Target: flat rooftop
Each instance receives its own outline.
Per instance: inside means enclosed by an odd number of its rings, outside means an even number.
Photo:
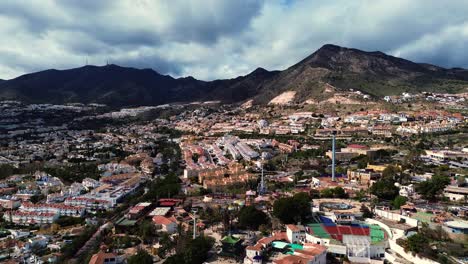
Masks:
[[[170,211],[171,207],[156,207],[153,211],[149,213],[149,216],[163,216],[165,215]]]
[[[124,226],[134,226],[137,222],[137,220],[131,220],[129,219],[124,216],[125,217],[120,218],[115,224],[117,225]]]

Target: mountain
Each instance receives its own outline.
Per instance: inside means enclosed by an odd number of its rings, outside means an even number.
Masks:
[[[405,92],[415,93],[423,91],[432,92],[447,92],[452,93],[466,91],[468,87],[468,71],[460,68],[448,69],[428,64],[416,63],[403,59],[387,55],[381,52],[369,52],[327,44],[303,60],[276,75],[264,85],[268,88],[255,98],[257,103],[265,103],[284,91],[296,91],[296,100],[303,101],[307,99],[323,99],[325,89],[331,86],[340,91],[346,91],[350,89],[361,91],[374,96],[393,95]]]
[[[466,91],[468,84],[468,71],[460,68],[447,69],[430,64],[416,63],[379,52],[369,52],[327,44],[303,60],[283,71],[269,71],[259,68],[247,75],[225,80],[203,81],[191,77],[177,78],[161,74],[151,69],[139,69],[123,67],[115,65],[97,66],[87,66],[65,70],[49,70],[23,75],[14,79],[0,81],[0,99],[18,99],[26,102],[41,103],[92,102],[103,103],[113,106],[155,105],[173,102],[187,102],[207,100],[218,100],[229,103],[253,99],[255,103],[266,103],[281,93],[288,91],[296,92],[295,101],[301,102],[309,99],[322,100],[324,92],[330,86],[338,91],[357,90],[376,96],[425,91],[454,92]]]
[[[116,106],[125,105],[135,105],[162,104],[168,101],[175,101],[183,99],[178,96],[179,92],[188,98],[201,96],[205,93],[203,89],[205,82],[189,78],[175,79],[169,76],[159,74],[151,69],[138,69],[122,67],[115,65],[109,65],[101,67],[89,66],[66,70],[48,70],[24,75],[17,78],[0,83],[0,97],[12,97],[29,102],[45,102],[52,103],[75,102],[98,102]]]

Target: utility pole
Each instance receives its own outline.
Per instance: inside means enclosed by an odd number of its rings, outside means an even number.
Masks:
[[[263,160],[262,158],[261,165],[261,175],[260,190],[259,189],[260,194],[264,194],[265,192],[264,174],[264,169]]]
[[[336,135],[336,131],[333,131],[332,134],[332,181],[335,181],[335,154],[336,150],[335,147]]]
[[[261,194],[265,194],[266,192],[266,186],[264,176],[264,159],[262,158],[260,162],[261,172],[261,180],[258,187],[258,193]]]
[[[194,210],[192,210],[193,224],[193,239],[197,238],[196,237],[196,211]]]

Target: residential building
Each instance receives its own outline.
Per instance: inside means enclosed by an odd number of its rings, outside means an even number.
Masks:
[[[159,215],[157,215],[152,218],[153,223],[157,226],[155,227],[161,228],[161,230],[170,234],[176,233],[177,231],[177,221],[174,216],[170,217],[167,217]]]
[[[121,259],[119,258],[117,254],[113,253],[107,253],[101,250],[102,251],[100,251],[92,256],[89,262],[89,264],[116,264],[123,263]]]
[[[381,173],[373,171],[374,170],[364,169],[352,170],[348,169],[347,174],[348,180],[357,182],[361,184],[368,185],[370,186],[374,182],[381,177]]]
[[[294,225],[290,224],[291,225],[286,225],[286,232],[288,240],[292,243],[298,243],[304,241],[305,237],[305,228],[302,226],[298,225]]]
[[[452,201],[466,201],[468,196],[468,187],[448,186],[444,189],[443,195]]]

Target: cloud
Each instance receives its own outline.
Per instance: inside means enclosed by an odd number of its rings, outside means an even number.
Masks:
[[[392,51],[393,54],[402,57],[408,57],[419,62],[435,62],[439,65],[447,67],[468,67],[468,54],[465,49],[468,45],[468,22],[459,25],[449,26],[440,30],[440,31],[424,34],[418,38]]]
[[[263,67],[271,70],[287,68],[310,54],[324,44],[328,43],[368,50],[378,50],[420,62],[432,63],[447,67],[468,67],[468,55],[463,49],[468,43],[468,2],[460,0],[446,2],[433,0],[368,0],[352,1],[342,0],[328,1],[322,0],[254,1],[192,0],[154,1],[145,0],[95,1],[52,0],[35,1],[0,1],[0,57],[0,78],[12,78],[24,73],[52,68],[68,68],[82,66],[87,59],[91,64],[102,65],[108,61],[126,66],[146,68],[150,67],[161,73],[177,76],[191,75],[200,79],[231,78],[248,73],[258,67]]]

